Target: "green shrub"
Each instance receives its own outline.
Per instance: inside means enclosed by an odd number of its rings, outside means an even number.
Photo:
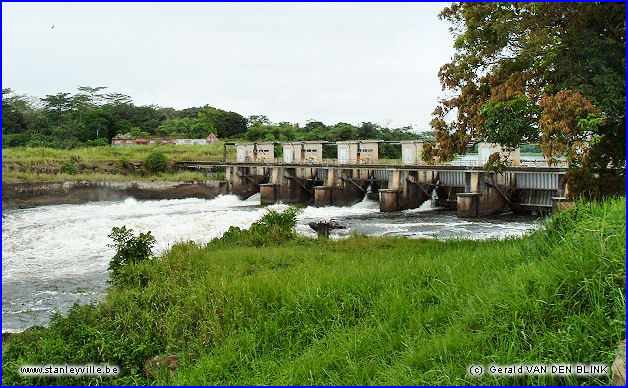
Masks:
[[[133,230],[122,226],[121,228],[113,227],[109,237],[114,240],[114,244],[109,244],[118,250],[110,262],[109,269],[111,272],[111,282],[114,283],[124,282],[124,270],[128,265],[148,260],[153,256],[152,249],[155,243],[155,238],[152,236],[150,231],[146,233],[140,233],[137,237],[133,234]]]
[[[72,175],[77,175],[79,172],[79,170],[75,163],[71,161],[67,161],[62,163],[60,167],[62,172]]]
[[[144,163],[145,168],[150,172],[154,173],[157,172],[165,172],[168,164],[168,160],[164,153],[157,151],[152,152],[145,158]]]
[[[295,228],[296,224],[296,216],[300,210],[295,207],[290,207],[282,212],[280,212],[270,209],[261,219],[253,223],[248,230],[243,230],[238,227],[231,226],[222,236],[211,241],[215,243],[229,245],[256,246],[277,245],[290,240],[296,236]]]

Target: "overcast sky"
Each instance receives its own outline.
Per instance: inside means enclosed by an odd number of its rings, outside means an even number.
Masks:
[[[108,91],[129,94],[137,105],[153,104],[178,108],[208,105],[246,115],[264,114],[274,122],[286,121],[303,123],[313,118],[331,124],[342,121],[356,124],[367,121],[396,127],[410,125],[419,130],[428,128],[431,114],[442,92],[437,76],[438,68],[451,59],[453,41],[446,23],[436,17],[446,3],[358,4],[354,3],[282,4],[237,3],[233,4],[163,3],[111,4],[36,4],[2,3],[2,87],[38,97],[59,92],[75,92],[77,86],[108,86]]]

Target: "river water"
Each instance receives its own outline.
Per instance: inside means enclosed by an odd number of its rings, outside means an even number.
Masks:
[[[115,253],[108,235],[113,227],[125,225],[137,232],[151,231],[157,241],[155,248],[156,253],[162,253],[177,242],[192,240],[201,244],[221,235],[231,226],[247,228],[267,211],[259,205],[259,194],[244,201],[232,195],[223,195],[214,199],[138,200],[103,201],[80,204],[56,205],[22,209],[3,210],[2,219],[2,332],[17,332],[34,325],[47,325],[52,312],[57,311],[63,314],[76,302],[83,303],[97,302],[107,289],[108,262]],[[339,219],[347,228],[332,231],[332,238],[341,238],[353,232],[375,236],[406,236],[410,238],[470,238],[475,239],[498,238],[521,235],[541,224],[535,217],[522,217],[509,214],[474,220],[457,219],[455,212],[433,208],[429,201],[417,209],[391,213],[380,213],[378,203],[366,199],[350,207],[304,208],[297,219],[297,233],[309,236],[316,236],[307,224],[312,221]],[[269,207],[278,210],[285,209],[286,205],[278,204]]]

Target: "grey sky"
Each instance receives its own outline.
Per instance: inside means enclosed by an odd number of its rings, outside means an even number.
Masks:
[[[305,123],[308,119],[317,119],[330,124],[342,121],[356,124],[365,121],[394,126],[412,125],[417,129],[428,129],[431,113],[442,93],[437,76],[439,67],[450,60],[453,53],[451,37],[446,23],[438,20],[437,14],[447,3],[358,4],[354,3],[280,4],[236,3],[118,4],[34,4],[2,3],[2,85],[21,93],[37,96],[65,91],[74,92],[78,85],[109,86],[109,91],[129,94],[137,105],[152,104],[182,108],[207,104],[246,115],[263,114],[275,122],[286,121]]]

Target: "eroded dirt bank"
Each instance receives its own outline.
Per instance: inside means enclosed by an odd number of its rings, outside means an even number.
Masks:
[[[217,181],[178,182],[170,181],[123,181],[119,182],[113,181],[92,182],[84,181],[67,181],[62,182],[8,183],[2,183],[2,208],[27,207],[56,204],[77,203],[99,200],[113,200],[131,197],[139,199],[174,199],[194,197],[207,199],[211,199],[221,194],[226,194],[228,190],[227,182]]]

